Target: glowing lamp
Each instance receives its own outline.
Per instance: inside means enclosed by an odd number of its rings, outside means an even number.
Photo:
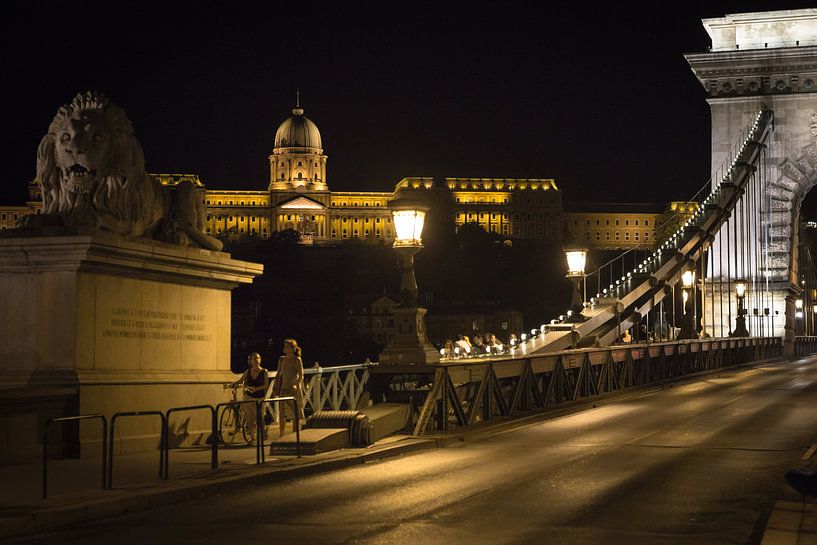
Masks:
[[[566,249],[565,251],[568,267],[567,276],[571,277],[576,276],[583,276],[586,264],[587,250],[580,248],[575,248],[573,249]]]
[[[803,309],[803,300],[801,299],[796,299],[795,302],[795,308],[799,311]]]
[[[391,207],[396,235],[395,246],[422,246],[422,234],[427,208],[418,206],[414,203],[400,203]]]
[[[683,288],[690,289],[694,286],[695,280],[695,271],[691,270],[686,270],[682,275],[682,284]]]
[[[743,280],[735,280],[735,293],[738,298],[743,298],[745,295],[747,287],[747,283]]]

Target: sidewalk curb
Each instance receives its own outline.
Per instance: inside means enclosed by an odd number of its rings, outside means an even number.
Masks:
[[[434,439],[408,439],[403,442],[383,447],[377,451],[347,454],[337,458],[290,466],[282,465],[253,468],[239,475],[224,476],[205,482],[198,481],[184,482],[176,481],[162,482],[159,488],[140,490],[115,490],[111,492],[112,496],[44,509],[23,515],[0,518],[0,539],[7,539],[121,515],[148,509],[161,504],[170,504],[222,493],[228,484],[232,489],[243,486],[259,486],[332,471],[391,457],[407,454],[439,446]]]

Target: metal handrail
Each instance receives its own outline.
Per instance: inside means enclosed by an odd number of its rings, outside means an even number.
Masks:
[[[164,454],[166,446],[167,436],[167,422],[165,414],[160,411],[132,411],[130,412],[122,412],[116,413],[111,417],[109,456],[108,473],[108,488],[110,491],[113,487],[113,469],[115,429],[115,423],[118,418],[123,417],[152,416],[159,416],[161,420],[161,430],[159,455],[159,480],[167,479],[164,475]]]
[[[76,421],[90,419],[100,419],[102,422],[102,481],[101,487],[104,491],[106,487],[107,437],[107,420],[103,414],[91,414],[89,415],[82,415],[66,417],[58,417],[47,420],[44,425],[43,438],[43,459],[42,482],[42,495],[43,499],[47,499],[47,478],[48,474],[47,470],[48,448],[47,438],[49,425],[56,422]]]
[[[261,405],[260,400],[260,399],[240,400],[234,400],[217,404],[214,409],[217,421],[220,417],[219,411],[224,407],[242,405],[253,403],[256,405],[256,438],[263,436],[263,429]],[[262,441],[256,440],[256,464],[260,464],[263,463],[263,450],[261,446]]]
[[[293,396],[284,396],[280,397],[263,398],[262,403],[274,403],[279,404],[282,402],[291,401],[293,405],[294,425],[296,432],[296,454],[297,458],[301,458],[300,439],[300,408],[298,405],[297,399]],[[261,446],[262,454],[262,460],[264,460],[264,455],[263,451],[264,447],[264,443],[263,434],[261,434],[258,442]]]
[[[164,433],[165,440],[164,465],[164,471],[165,479],[169,479],[169,420],[171,414],[176,412],[198,410],[209,410],[211,414],[211,469],[216,469],[218,466],[218,444],[216,411],[212,405],[195,405],[197,406],[174,407],[167,410],[165,414],[165,424],[167,427]]]

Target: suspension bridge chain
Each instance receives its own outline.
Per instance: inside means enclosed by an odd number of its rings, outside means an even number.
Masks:
[[[608,345],[617,341],[625,330],[638,326],[649,313],[666,305],[674,311],[675,289],[685,271],[699,271],[701,279],[716,279],[707,288],[709,308],[700,309],[706,334],[712,337],[724,337],[730,335],[737,308],[732,309],[732,292],[735,279],[748,279],[752,284],[752,298],[746,303],[757,308],[774,306],[760,299],[767,296],[755,287],[764,281],[768,284],[769,271],[772,265],[768,257],[771,225],[768,220],[770,207],[767,184],[766,142],[773,128],[773,112],[761,106],[727,157],[727,161],[689,202],[708,194],[694,213],[655,250],[592,297],[577,321],[554,320],[547,327],[547,332],[529,341],[526,353],[550,352],[582,345]],[[587,276],[612,277],[611,267],[621,267],[619,257]],[[771,328],[761,329],[758,325],[752,335],[772,335]],[[719,251],[711,252],[714,245]]]

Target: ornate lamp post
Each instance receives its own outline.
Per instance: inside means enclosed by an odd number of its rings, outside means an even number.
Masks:
[[[695,325],[696,319],[696,310],[694,307],[694,299],[695,271],[694,269],[685,271],[681,276],[682,286],[683,312],[683,317],[678,339],[692,339],[696,337]]]
[[[414,270],[414,257],[423,247],[421,237],[427,208],[412,199],[399,198],[390,202],[389,207],[392,212],[395,235],[394,247],[398,254],[403,274],[400,289],[400,307],[394,311],[394,330],[393,339],[380,355],[380,364],[404,365],[438,363],[441,355],[427,340],[425,322],[426,309],[418,307],[417,302],[418,290]]]
[[[586,277],[584,272],[586,264],[587,250],[583,248],[566,248],[565,252],[568,268],[566,277],[575,283],[575,287],[573,293],[571,305],[571,312],[565,321],[570,322],[583,322],[585,318],[582,313],[584,306],[585,294],[582,289],[583,283]]]
[[[735,280],[735,289],[738,305],[735,331],[732,332],[732,337],[748,337],[749,333],[746,327],[746,319],[745,317],[747,312],[744,306],[744,302],[747,286],[746,280]]]

